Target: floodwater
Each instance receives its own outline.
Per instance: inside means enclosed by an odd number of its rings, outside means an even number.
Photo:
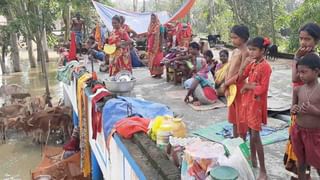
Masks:
[[[0,144],[0,179],[11,180],[16,180],[20,179],[27,180],[31,179],[31,172],[39,163],[41,159],[41,148],[39,145],[33,144],[31,138],[26,136],[21,132],[8,132],[9,140],[4,144]],[[33,96],[42,96],[45,92],[45,83],[43,73],[41,73],[41,67],[40,63],[37,64],[37,68],[30,69],[28,60],[26,58],[28,57],[26,51],[22,51],[20,54],[21,60],[21,72],[15,73],[11,73],[8,75],[4,75],[0,74],[0,86],[4,84],[17,84],[29,90],[30,94]],[[62,88],[60,88],[60,83],[56,79],[57,60],[58,56],[55,52],[50,52],[49,55],[50,59],[50,63],[47,63],[47,68],[50,92],[52,99],[52,104],[58,102],[60,97],[62,97]],[[0,98],[0,104],[3,104],[3,99]],[[8,66],[10,67],[10,63]]]

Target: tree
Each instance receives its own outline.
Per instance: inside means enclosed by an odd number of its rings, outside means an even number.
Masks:
[[[291,30],[291,34],[289,40],[289,44],[288,49],[290,52],[294,52],[299,46],[299,38],[298,40],[299,35],[298,32],[300,27],[308,22],[315,22],[319,24],[320,22],[320,1],[318,0],[305,0],[292,14],[290,17],[289,26]]]

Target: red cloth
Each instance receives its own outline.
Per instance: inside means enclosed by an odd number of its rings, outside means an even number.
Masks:
[[[238,134],[243,135],[245,135],[247,132],[247,123],[245,118],[243,115],[242,101],[242,97],[240,91],[244,85],[244,81],[240,81],[235,84],[237,88],[237,91],[236,96],[234,101],[228,108],[228,119],[231,124],[237,125],[237,130]]]
[[[114,57],[109,61],[111,62],[109,66],[109,75],[111,76],[115,76],[119,71],[123,70],[127,70],[131,72],[132,72],[132,65],[130,56],[130,52],[128,47],[119,47],[121,48],[117,48],[115,52],[112,56]],[[116,44],[121,43],[122,40],[127,41],[131,40],[130,39],[130,38],[127,32],[126,32],[122,29],[116,30],[116,29],[112,31],[108,39],[108,43],[111,44]]]
[[[80,146],[80,142],[79,138],[71,137],[70,141],[63,146],[63,149],[66,151],[79,151],[80,149],[79,144]]]
[[[316,169],[320,169],[320,129],[316,129],[304,128],[300,127],[296,124],[292,127],[291,132],[291,137],[293,148],[293,150],[297,157],[298,162],[300,163],[309,165],[315,167]]]
[[[101,91],[101,92],[95,95],[92,99],[92,129],[93,133],[92,138],[95,139],[96,139],[98,131],[99,132],[101,132],[102,126],[102,112],[98,111],[96,107],[96,103],[102,99],[104,97],[111,95],[111,93],[106,91]]]
[[[76,43],[75,36],[76,36],[75,32],[71,32],[71,40],[69,53],[68,60],[69,61],[73,60],[77,60],[76,51]]]
[[[218,98],[215,90],[211,87],[204,87],[203,90],[204,94],[206,97],[208,99],[212,101],[218,100],[216,99]]]
[[[247,119],[248,127],[254,130],[261,131],[261,124],[267,124],[267,98],[271,73],[272,72],[271,67],[266,60],[261,61],[263,62],[257,63],[253,62],[247,66],[243,74],[243,78],[248,78],[248,83],[255,83],[256,85],[253,90],[249,90],[243,94],[242,100],[244,112],[245,119]]]
[[[142,132],[147,133],[150,121],[151,120],[138,117],[129,117],[131,118],[126,118],[119,121],[115,124],[115,128],[117,133],[123,137],[128,139],[132,137],[132,135],[138,132]]]
[[[294,82],[292,83],[293,87],[298,87],[303,85],[305,84],[301,81],[299,82]]]

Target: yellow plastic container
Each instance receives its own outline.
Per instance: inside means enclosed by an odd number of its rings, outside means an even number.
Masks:
[[[177,137],[182,138],[186,137],[187,133],[186,125],[185,124],[182,120],[181,118],[172,118],[172,130],[171,132],[174,137]]]

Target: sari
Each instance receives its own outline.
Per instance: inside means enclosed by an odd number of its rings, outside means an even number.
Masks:
[[[229,63],[224,63],[226,64],[221,64],[220,67],[219,65],[215,71],[215,82],[217,85],[221,85],[224,81],[225,77],[229,67]]]
[[[114,76],[119,72],[122,70],[127,70],[131,72],[132,74],[132,65],[130,55],[129,47],[127,46],[125,47],[118,47],[115,52],[111,55],[110,56],[109,74],[110,76]],[[117,29],[119,30],[114,29],[111,33],[108,40],[108,43],[112,45],[113,44],[117,44],[121,42],[122,40],[126,41],[130,40],[129,36],[128,36],[127,32],[123,31],[123,29]]]
[[[179,23],[178,26],[177,38],[178,44],[179,47],[183,47],[188,48],[192,37],[192,29],[190,24],[184,25],[181,23]],[[184,26],[188,26],[186,28],[182,27]]]
[[[148,63],[150,74],[153,76],[161,76],[163,73],[163,68],[160,64],[160,63],[163,58],[162,45],[160,28],[161,26],[160,22],[157,16],[156,17],[156,22],[154,23],[150,22],[150,24],[148,28],[147,43],[147,50],[149,59],[149,63]]]

